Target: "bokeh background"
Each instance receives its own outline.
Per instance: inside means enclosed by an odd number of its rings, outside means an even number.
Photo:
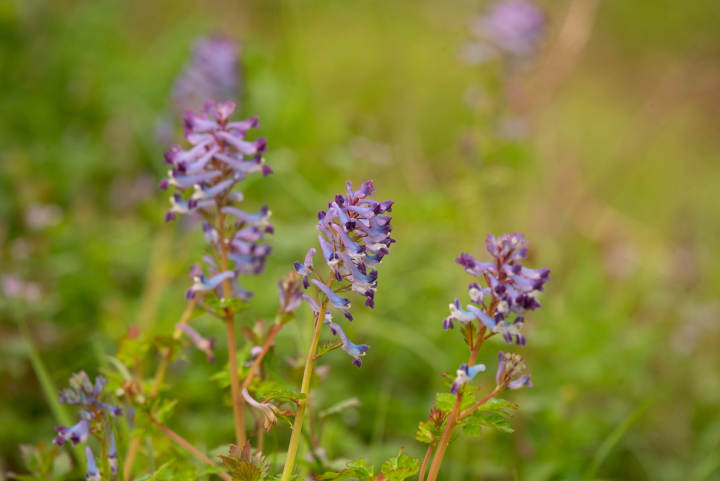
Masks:
[[[182,223],[163,223],[168,194],[155,188],[164,171],[157,119],[174,121],[169,93],[196,37],[222,31],[242,47],[242,115],[259,115],[275,175],[242,184],[250,205],[270,204],[276,229],[267,273],[246,283],[256,294],[244,322],[274,315],[277,279],[314,243],[315,212],[346,182],[375,178],[379,198],[394,198],[394,236],[398,241],[382,267],[375,311],[358,307],[351,337],[373,346],[359,370],[339,351],[322,359],[331,368],[314,401],[321,408],[356,395],[362,404],[328,420],[322,443],[330,460],[364,457],[377,463],[402,447],[420,457],[425,449],[413,439],[417,422],[426,416],[435,392],[446,388],[439,373],[452,371],[467,357],[459,333],[441,330],[449,301],[464,294],[469,278],[453,260],[461,250],[483,257],[485,234],[519,230],[531,238],[531,266],[553,268],[541,310],[531,316],[525,350],[536,386],[510,394],[521,407],[513,421],[515,434],[494,433],[453,443],[445,463],[443,480],[720,480],[720,145],[720,2],[558,0],[541,3],[550,21],[538,55],[508,78],[495,64],[469,65],[458,54],[471,38],[467,22],[487,4],[477,1],[211,1],[13,0],[0,2],[0,277],[28,282],[21,294],[0,294],[0,472],[21,471],[19,444],[50,440],[56,423],[31,361],[41,359],[56,387],[80,368],[96,374],[132,324],[150,333],[169,332],[182,311],[189,266],[203,253],[202,236]],[[207,379],[224,365],[223,325],[203,316],[196,324],[219,339],[219,363],[211,365],[196,351],[172,367],[170,380],[181,401],[168,423],[199,446],[210,449],[232,439],[231,412],[224,392]],[[279,362],[302,351],[311,331],[308,311],[279,335]],[[283,448],[289,429],[280,426],[268,441]],[[480,356],[490,366],[502,343],[494,342]]]

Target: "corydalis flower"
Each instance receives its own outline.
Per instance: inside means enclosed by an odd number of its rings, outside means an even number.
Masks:
[[[88,442],[91,433],[95,437],[104,438],[104,445],[108,447],[106,454],[108,464],[113,475],[117,474],[118,468],[117,450],[111,422],[112,418],[122,415],[120,408],[106,402],[107,393],[103,392],[108,380],[100,376],[96,377],[94,384],[84,371],[72,375],[69,383],[71,387],[61,390],[59,402],[64,404],[77,405],[83,407],[79,413],[80,422],[70,427],[60,426],[56,428],[57,434],[53,441],[56,445],[61,446],[68,441],[75,445]],[[96,481],[101,479],[93,452],[90,447],[86,445],[87,470],[86,479]]]
[[[303,281],[301,280],[301,276],[294,272],[291,272],[278,282],[278,289],[280,308],[281,312],[288,313],[294,311],[299,306],[302,301],[303,291]]]
[[[352,364],[358,367],[361,367],[362,363],[361,357],[364,356],[371,346],[363,344],[355,344],[350,341],[341,327],[337,324],[331,321],[326,322],[332,333],[340,338],[342,344],[341,349],[353,358]]]
[[[261,403],[252,398],[246,389],[242,389],[242,396],[249,405],[260,411],[264,418],[264,427],[267,432],[277,421],[277,414],[280,410],[273,403]]]
[[[531,379],[527,372],[527,368],[523,359],[520,355],[512,353],[505,353],[501,351],[498,354],[498,368],[496,374],[496,380],[497,386],[503,389],[518,389],[522,387],[532,387]]]
[[[213,362],[215,361],[213,350],[215,346],[215,342],[213,338],[206,339],[202,336],[189,325],[183,322],[181,322],[176,324],[176,329],[184,332],[195,346],[198,349],[206,354],[208,361]]]
[[[169,177],[161,182],[160,187],[164,189],[174,186],[176,191],[170,199],[171,207],[166,216],[166,220],[172,220],[179,214],[198,213],[204,217],[203,230],[207,242],[216,251],[218,259],[227,258],[229,265],[219,269],[211,258],[206,259],[211,272],[208,278],[201,271],[193,273],[193,284],[186,295],[190,298],[210,292],[219,292],[222,285],[224,294],[229,281],[235,281],[240,274],[257,274],[262,272],[271,249],[263,244],[264,236],[275,232],[269,221],[270,211],[266,205],[255,213],[248,213],[237,206],[244,199],[241,193],[232,191],[233,187],[250,173],[259,172],[267,176],[273,171],[264,162],[262,155],[266,148],[266,141],[262,138],[251,141],[244,139],[248,131],[258,125],[257,117],[242,121],[230,121],[230,117],[236,106],[230,101],[219,103],[208,101],[202,114],[188,113],[185,118],[186,137],[191,146],[187,151],[175,146],[165,154],[165,161],[172,166],[169,172]],[[249,296],[248,292],[237,288],[237,282],[231,282],[232,294],[245,298]],[[231,225],[227,226],[226,219],[233,219]]]
[[[377,282],[377,272],[375,268],[389,252],[389,246],[396,241],[389,235],[392,229],[390,224],[393,201],[378,202],[369,198],[374,192],[375,188],[372,180],[362,183],[359,190],[353,190],[351,182],[346,183],[347,195],[337,194],[332,202],[328,203],[328,209],[319,211],[317,228],[320,232],[318,239],[324,259],[331,270],[335,281],[345,283],[352,290],[366,297],[365,305],[373,309]],[[313,278],[313,283],[328,296],[333,306],[343,311],[348,318],[353,319],[349,312],[350,302],[333,293],[328,286]],[[295,269],[306,279],[315,272],[312,259],[315,249],[310,249],[303,264],[295,263]]]
[[[196,40],[193,46],[193,54],[191,59],[177,78],[172,89],[172,98],[175,109],[181,113],[188,109],[196,109],[201,107],[203,102],[209,98],[236,98],[238,93],[238,50],[234,43],[219,34],[211,37],[201,37]]]
[[[477,374],[486,370],[486,366],[483,364],[476,364],[472,366],[467,366],[469,364],[463,363],[456,372],[456,378],[452,384],[450,391],[453,394],[457,394],[462,386],[466,384],[476,376]]]
[[[544,285],[549,279],[550,269],[529,269],[519,263],[528,257],[527,242],[522,234],[514,233],[497,237],[489,235],[486,241],[487,252],[494,258],[492,262],[480,262],[467,253],[463,253],[455,260],[469,273],[479,278],[485,286],[472,281],[467,289],[471,303],[463,309],[458,298],[450,306],[450,314],[443,323],[445,329],[452,328],[454,321],[464,324],[476,320],[483,326],[492,331],[501,334],[507,343],[525,344],[525,337],[520,333],[524,322],[524,312],[541,307],[535,296],[544,289]]]
[[[474,19],[471,25],[472,32],[480,41],[466,45],[462,56],[471,63],[481,63],[501,55],[516,59],[521,59],[529,57],[535,52],[543,35],[546,21],[543,12],[532,2],[525,0],[506,0],[495,4],[487,13]]]
[[[86,445],[86,456],[87,464],[86,481],[100,481],[101,479],[94,455],[90,447]]]

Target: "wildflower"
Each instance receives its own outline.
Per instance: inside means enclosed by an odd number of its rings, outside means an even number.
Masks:
[[[188,109],[196,109],[201,107],[203,102],[209,98],[215,98],[224,99],[237,97],[238,89],[238,51],[234,43],[220,35],[198,38],[194,44],[192,58],[175,81],[172,91],[172,98],[176,110],[181,113]]]
[[[267,432],[277,421],[277,414],[279,410],[273,403],[261,403],[252,398],[246,389],[242,389],[242,396],[249,405],[259,410],[264,418],[264,427]]]
[[[271,234],[275,231],[269,221],[271,211],[266,205],[256,213],[249,213],[239,208],[238,204],[243,201],[243,194],[231,190],[249,174],[256,172],[269,175],[273,170],[264,163],[263,155],[267,145],[265,139],[260,138],[252,141],[244,139],[249,130],[259,125],[256,117],[243,121],[229,121],[236,104],[229,101],[218,103],[208,100],[202,113],[187,112],[185,119],[186,138],[192,146],[185,150],[175,145],[165,155],[165,160],[171,167],[166,178],[159,184],[164,190],[174,186],[175,190],[170,199],[171,207],[166,214],[166,220],[173,220],[178,215],[201,213],[206,220],[203,224],[203,232],[208,243],[217,253],[217,258],[227,259],[230,265],[219,269],[212,260],[206,261],[212,272],[209,279],[200,272],[193,276],[193,284],[186,294],[189,299],[200,293],[216,292],[221,296],[219,286],[226,286],[230,280],[236,281],[239,274],[257,274],[263,271],[271,249],[262,243],[266,234]],[[231,282],[231,288],[235,297],[246,298],[251,294]],[[224,220],[229,218],[233,221],[229,228]]]
[[[353,360],[352,364],[361,367],[362,363],[360,358],[366,354],[370,347],[370,346],[363,344],[358,345],[351,342],[341,327],[337,324],[331,321],[324,322],[327,324],[333,334],[338,336],[341,340],[342,344],[341,348],[354,359]]]
[[[84,443],[88,440],[90,423],[87,419],[81,419],[78,423],[71,427],[60,426],[56,428],[57,434],[53,441],[56,445],[61,446],[67,441],[70,441],[74,446],[80,443]]]
[[[86,445],[87,472],[86,475],[86,481],[100,481],[101,477],[92,451],[90,447]]]
[[[310,248],[307,253],[305,257],[304,263],[296,262],[294,263],[294,267],[298,274],[303,275],[303,286],[306,290],[309,286],[309,277],[313,272],[313,257],[316,252],[316,248]]]
[[[486,366],[483,364],[476,364],[469,367],[467,363],[463,363],[456,372],[456,378],[452,384],[450,392],[453,394],[457,394],[462,386],[466,384],[475,377],[478,373],[486,371]]]
[[[347,195],[337,194],[327,208],[318,212],[318,239],[324,259],[332,272],[335,281],[345,283],[352,290],[366,297],[365,305],[373,309],[377,284],[377,272],[374,268],[389,252],[389,246],[396,241],[390,235],[391,230],[389,214],[392,210],[393,201],[380,202],[369,199],[375,189],[373,180],[362,183],[359,189],[354,190],[350,181],[346,183]],[[331,289],[316,279],[311,280],[328,298],[335,307],[344,311],[349,319],[349,301],[334,294]],[[296,263],[295,268],[306,280],[314,271],[312,260],[314,249],[309,251],[304,264]]]
[[[213,362],[215,361],[213,350],[215,346],[215,342],[213,338],[207,339],[203,337],[189,325],[183,322],[181,322],[176,324],[176,329],[183,331],[198,349],[206,354],[208,361]]]
[[[303,285],[299,274],[291,272],[283,279],[278,282],[278,286],[280,305],[280,310],[285,313],[294,311],[299,306],[302,301],[303,289]]]
[[[542,11],[533,3],[527,0],[504,0],[497,3],[485,14],[474,19],[471,26],[473,34],[477,36],[479,41],[466,45],[462,56],[471,63],[481,63],[501,55],[514,59],[524,59],[530,57],[536,50],[544,33],[546,20]]]
[[[530,376],[526,373],[527,367],[523,359],[520,355],[512,353],[505,353],[501,351],[498,354],[498,368],[496,374],[496,381],[498,388],[517,389],[527,386],[531,388],[532,384]]]
[[[485,287],[476,282],[471,282],[468,287],[468,292],[471,303],[463,309],[458,298],[450,306],[450,316],[444,319],[443,325],[446,330],[452,328],[455,321],[465,324],[477,320],[481,325],[493,332],[501,334],[506,342],[525,346],[526,339],[521,332],[525,320],[524,315],[526,311],[541,307],[535,296],[544,289],[544,285],[549,279],[550,269],[532,269],[522,266],[520,262],[527,258],[527,241],[521,234],[515,233],[498,236],[488,235],[486,242],[487,251],[493,258],[493,262],[480,262],[467,253],[462,253],[456,260],[468,273],[481,279]]]
[[[110,440],[108,452],[108,460],[112,475],[118,474],[118,460],[116,443],[114,433],[110,429],[109,436]]]

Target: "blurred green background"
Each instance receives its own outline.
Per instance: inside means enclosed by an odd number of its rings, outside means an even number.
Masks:
[[[157,119],[170,113],[170,89],[197,36],[222,31],[241,44],[245,87],[240,113],[259,116],[275,175],[242,184],[250,206],[271,205],[276,232],[266,274],[245,282],[256,294],[244,323],[274,315],[277,279],[315,243],[315,212],[349,180],[376,179],[378,199],[394,199],[394,236],[399,241],[381,267],[376,310],[357,307],[350,337],[373,346],[359,370],[339,351],[323,359],[331,368],[329,380],[318,386],[315,402],[321,408],[355,395],[363,404],[329,421],[322,443],[330,459],[365,457],[377,463],[402,447],[418,457],[425,451],[413,438],[417,422],[426,416],[435,392],[446,389],[439,373],[453,370],[467,357],[459,333],[441,330],[449,301],[464,294],[469,278],[453,260],[461,250],[484,258],[484,235],[519,230],[531,239],[531,266],[553,269],[541,309],[529,317],[527,356],[536,386],[508,396],[520,404],[513,434],[490,433],[479,439],[460,439],[449,448],[443,480],[720,480],[720,140],[720,3],[714,0],[688,2],[605,0],[593,12],[591,0],[545,1],[550,26],[538,59],[513,76],[514,98],[502,105],[501,119],[487,113],[486,99],[497,95],[499,74],[493,67],[464,65],[457,54],[469,37],[467,20],[485,5],[476,1],[210,1],[0,0],[0,273],[35,283],[39,291],[28,304],[0,296],[0,471],[20,470],[18,444],[52,439],[55,422],[29,360],[31,338],[57,387],[79,368],[94,375],[132,324],[148,332],[169,332],[183,309],[188,267],[203,253],[202,235],[182,223],[163,223],[168,194],[154,189],[165,170],[155,132]],[[168,424],[207,450],[232,439],[232,414],[217,386],[206,379],[225,362],[221,324],[201,317],[197,328],[220,339],[219,364],[209,366],[197,351],[172,367],[170,379],[181,402]],[[278,339],[279,357],[303,351],[311,329],[306,308]],[[503,119],[522,118],[526,133],[520,138],[490,133]],[[493,342],[480,355],[493,371],[500,342]],[[281,425],[267,441],[284,444],[289,430]]]

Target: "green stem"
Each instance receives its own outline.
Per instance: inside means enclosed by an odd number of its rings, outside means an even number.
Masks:
[[[290,481],[295,461],[297,454],[298,446],[302,433],[302,429],[308,397],[314,362],[314,358],[325,313],[327,305],[327,301],[322,304],[321,309],[315,321],[314,331],[313,336],[306,360],[301,387],[301,393],[305,395],[299,402],[295,417],[290,441],[285,464],[282,475],[281,481]]]

